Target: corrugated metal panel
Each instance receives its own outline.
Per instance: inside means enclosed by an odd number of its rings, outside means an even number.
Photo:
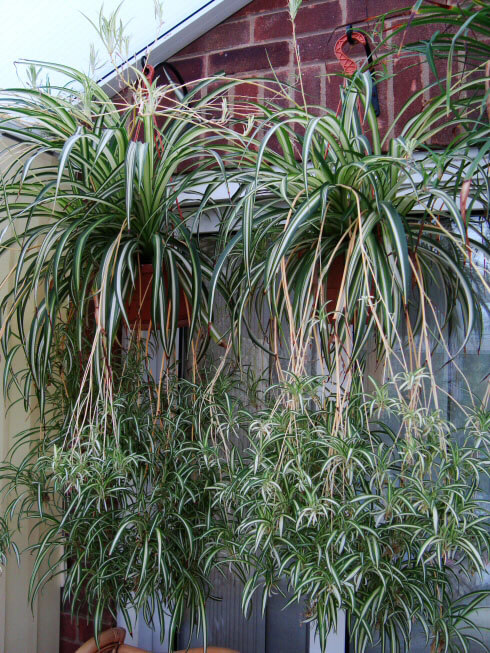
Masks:
[[[288,599],[278,593],[270,598],[268,602],[266,614],[266,653],[307,653],[309,648],[309,625],[303,623],[305,610],[303,603],[294,603],[286,608]]]
[[[230,574],[223,576],[216,574],[213,580],[216,594],[220,597],[221,601],[209,601],[207,607],[208,631],[208,644],[213,645],[219,645],[237,650],[241,653],[266,653],[265,644],[265,620],[261,618],[260,611],[255,606],[248,620],[244,617],[241,606],[242,584]],[[189,624],[184,624],[178,639],[178,647],[183,648],[187,647],[189,636]],[[194,637],[191,641],[191,646],[201,646],[203,642],[201,638]]]

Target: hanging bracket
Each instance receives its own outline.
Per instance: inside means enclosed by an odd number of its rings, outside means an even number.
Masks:
[[[378,90],[373,78],[372,63],[372,54],[368,39],[360,32],[356,32],[352,30],[352,26],[348,26],[345,35],[338,39],[334,47],[334,53],[341,65],[345,74],[350,76],[354,75],[357,70],[357,63],[345,53],[343,49],[346,43],[354,44],[358,43],[364,46],[369,67],[369,72],[373,80],[372,98],[371,99],[376,117],[380,115],[380,107],[379,103]]]

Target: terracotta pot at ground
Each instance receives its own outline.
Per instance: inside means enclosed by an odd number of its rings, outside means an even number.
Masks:
[[[136,284],[130,301],[127,306],[127,314],[131,326],[139,324],[143,330],[148,329],[151,319],[153,268],[153,264],[141,264],[140,269],[139,276],[136,280]],[[189,326],[190,322],[188,305],[182,288],[180,292],[178,322],[179,327]],[[164,281],[167,288],[167,280],[164,274]]]

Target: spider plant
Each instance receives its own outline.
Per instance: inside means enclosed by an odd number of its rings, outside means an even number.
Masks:
[[[206,637],[205,605],[213,591],[209,578],[216,559],[215,523],[223,524],[230,518],[214,504],[211,488],[226,475],[226,440],[237,436],[236,407],[229,394],[231,382],[225,379],[209,388],[205,383],[197,384],[179,379],[168,365],[159,380],[151,375],[152,347],[135,337],[125,350],[113,355],[113,383],[91,397],[89,388],[97,382],[95,370],[91,371],[92,379],[84,380],[85,370],[78,365],[75,325],[58,324],[54,329],[55,362],[52,367],[41,438],[38,426],[19,433],[8,457],[0,466],[5,511],[3,524],[14,547],[17,529],[32,518],[43,526],[41,537],[29,547],[35,558],[30,586],[30,598],[33,602],[47,581],[57,574],[65,573],[63,596],[76,611],[79,597],[83,597],[94,620],[95,634],[99,633],[104,610],[121,611],[131,631],[131,607],[151,624],[158,613],[164,638],[165,614],[170,614],[169,641],[173,642],[175,632],[184,616]],[[77,419],[81,411],[90,414],[86,420]],[[90,352],[91,342],[84,342],[84,353]]]
[[[21,346],[30,364],[22,383],[27,397],[32,384],[42,403],[48,381],[53,334],[60,315],[70,307],[77,326],[77,341],[80,348],[84,330],[93,328],[96,366],[110,367],[111,351],[122,324],[128,326],[127,305],[139,282],[139,265],[153,263],[152,322],[169,357],[174,347],[181,294],[188,308],[191,336],[203,322],[208,334],[208,294],[205,285],[211,274],[211,261],[198,246],[197,224],[200,210],[189,211],[182,196],[187,192],[187,202],[198,206],[208,198],[214,185],[223,181],[224,166],[219,141],[233,133],[221,119],[220,87],[205,95],[210,80],[198,84],[184,97],[173,84],[160,86],[141,75],[127,101],[112,99],[90,78],[66,66],[48,64],[47,68],[66,75],[67,83],[64,87],[32,87],[0,92],[0,134],[17,140],[7,148],[15,160],[4,174],[1,182],[0,229],[3,239],[0,256],[16,249],[19,258],[10,274],[14,286],[3,296],[0,308],[2,319],[1,334],[8,378],[14,353]],[[41,155],[51,155],[50,163],[42,163]],[[35,318],[31,320],[29,306],[35,306]],[[212,327],[209,333],[218,338]]]
[[[372,396],[361,395],[355,386],[339,420],[335,394],[330,394],[324,377],[290,377],[271,391],[270,404],[251,417],[248,434],[249,447],[228,481],[220,483],[220,501],[236,510],[235,531],[224,536],[236,561],[249,570],[242,605],[247,610],[253,597],[265,606],[270,595],[281,590],[281,581],[287,579],[290,601],[306,602],[305,620],[316,622],[323,652],[329,630],[336,628],[338,609],[346,610],[351,650],[359,653],[380,642],[382,651],[408,651],[413,630],[422,630],[433,652],[466,651],[480,640],[474,613],[489,593],[488,589],[459,596],[459,581],[475,573],[484,575],[490,543],[488,510],[479,497],[479,488],[489,471],[488,409],[468,412],[466,427],[458,430],[437,411],[414,405],[428,371],[419,370],[394,378],[390,384],[376,387]]]
[[[424,150],[424,142],[430,138],[432,118],[438,119],[437,102],[431,105],[424,124],[417,120],[405,126],[399,138],[382,137],[370,101],[370,77],[361,74],[344,89],[339,116],[328,110],[316,118],[305,108],[263,107],[267,117],[258,128],[262,137],[253,170],[244,170],[241,196],[223,219],[221,236],[223,251],[214,271],[210,292],[212,305],[215,285],[222,275],[235,301],[235,317],[239,332],[245,308],[255,300],[260,306],[265,296],[271,318],[268,338],[275,355],[284,346],[292,360],[302,360],[311,342],[316,340],[327,363],[340,347],[352,362],[360,356],[370,334],[376,337],[380,351],[388,352],[401,342],[402,325],[408,325],[408,334],[428,333],[440,340],[446,323],[460,310],[464,344],[478,321],[478,307],[470,280],[470,274],[485,282],[471,263],[472,248],[478,245],[469,238],[468,225],[472,213],[464,213],[455,201],[453,171],[459,170],[459,161],[441,170],[430,150]],[[341,257],[344,261],[342,285],[335,301],[328,301],[329,275]],[[437,318],[433,300],[435,287],[440,295]],[[306,370],[292,366],[299,375]]]
[[[10,534],[8,526],[6,522],[0,517],[0,573],[2,573],[2,567],[6,565],[7,559],[7,552],[14,546],[10,539]],[[13,550],[17,553],[16,549]]]
[[[452,4],[436,3],[422,0],[401,13],[408,15],[408,19],[388,28],[377,49],[378,63],[389,57],[402,58],[407,55],[420,54],[428,64],[431,75],[431,82],[429,87],[409,100],[405,108],[420,100],[420,96],[424,93],[437,100],[433,105],[439,114],[432,116],[432,138],[438,139],[438,132],[444,130],[443,141],[447,146],[438,152],[441,159],[458,158],[462,167],[457,173],[459,184],[455,184],[457,191],[461,193],[464,203],[468,202],[468,187],[472,186],[471,199],[473,205],[482,196],[485,213],[488,220],[488,182],[485,168],[489,148],[490,90],[490,9],[487,3],[476,0],[469,0]],[[414,40],[417,30],[428,26],[432,28],[430,38]],[[431,109],[427,107],[414,121],[425,121]],[[381,31],[384,32],[385,22],[391,15],[381,16]],[[402,121],[406,115],[403,110],[397,120]]]
[[[477,0],[464,0],[455,4],[436,3],[425,0],[420,0],[407,10],[399,12],[410,15],[408,20],[399,22],[390,29],[382,45],[389,45],[394,34],[402,38],[402,46],[404,50],[424,54],[436,79],[440,77],[441,67],[436,64],[444,63],[446,88],[450,89],[453,75],[461,73],[461,66],[466,73],[481,66],[482,71],[488,61],[490,47],[487,39],[490,34],[490,10],[487,3]],[[434,28],[429,39],[412,39],[417,30],[411,29],[428,25]],[[386,20],[390,18],[390,12],[379,18]],[[446,97],[450,100],[450,94]]]

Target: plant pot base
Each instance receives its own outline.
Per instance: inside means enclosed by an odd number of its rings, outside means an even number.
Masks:
[[[131,299],[126,307],[127,316],[131,327],[139,326],[142,330],[147,330],[152,322],[151,313],[152,302],[153,264],[144,264],[140,266],[139,273]],[[187,301],[183,291],[181,288],[179,302],[178,327],[184,327],[189,326],[190,322]],[[164,272],[164,282],[167,289],[168,287],[168,281]]]

